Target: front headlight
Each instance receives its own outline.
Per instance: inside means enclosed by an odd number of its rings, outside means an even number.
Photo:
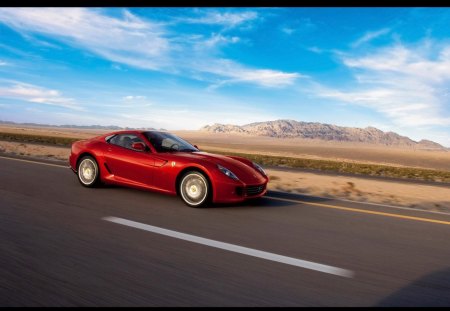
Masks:
[[[235,180],[239,180],[239,179],[233,172],[226,168],[220,165],[217,165],[218,169],[224,174],[230,178],[231,178]]]
[[[255,169],[256,168],[263,176],[267,176],[266,172],[264,170],[261,166],[256,163],[252,162],[252,163]]]

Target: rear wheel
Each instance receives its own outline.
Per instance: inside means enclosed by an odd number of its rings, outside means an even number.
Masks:
[[[209,202],[210,194],[210,187],[207,178],[201,173],[197,171],[190,171],[184,174],[179,185],[179,192],[183,201],[190,207],[206,207]]]
[[[78,166],[77,172],[78,178],[81,184],[86,187],[95,187],[99,182],[99,172],[98,165],[95,159],[91,156],[85,156],[80,159]]]

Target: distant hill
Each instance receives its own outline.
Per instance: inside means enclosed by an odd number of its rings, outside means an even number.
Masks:
[[[405,136],[392,132],[384,132],[374,127],[361,128],[345,127],[314,122],[301,122],[293,120],[278,120],[274,121],[258,122],[241,126],[226,124],[220,124],[206,125],[199,130],[216,133],[244,134],[282,138],[293,138],[316,139],[328,141],[349,142],[356,142],[388,146],[407,147],[411,147],[419,149],[438,150],[448,150],[439,144],[429,140],[422,140],[417,142]]]
[[[19,123],[8,121],[1,121],[0,119],[0,124],[4,124],[22,126],[48,127],[57,128],[63,128],[86,129],[91,129],[110,130],[114,131],[121,130],[155,130],[155,128],[139,128],[125,127],[121,127],[114,125],[103,126],[101,125],[51,125],[47,124],[29,123]],[[162,131],[167,131],[164,129],[159,129]]]

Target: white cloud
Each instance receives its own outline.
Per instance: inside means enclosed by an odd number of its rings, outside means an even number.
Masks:
[[[215,47],[218,45],[222,45],[230,43],[234,44],[240,41],[240,38],[236,36],[228,37],[230,36],[224,36],[220,34],[217,34],[213,33],[210,38],[206,40],[201,42],[202,47]]]
[[[232,13],[228,12],[224,13],[216,12],[208,12],[204,15],[199,17],[189,18],[181,18],[177,20],[180,22],[199,24],[220,25],[232,28],[244,23],[249,22],[258,18],[257,12],[251,11],[244,11],[246,12]]]
[[[361,37],[357,40],[350,45],[354,48],[357,47],[361,45],[377,38],[384,35],[389,33],[392,30],[388,28],[384,28],[376,31],[371,31],[367,32]]]
[[[0,66],[6,66],[10,64],[2,60],[0,60]]]
[[[294,33],[299,33],[303,34],[311,32],[316,30],[317,29],[317,25],[309,18],[299,18],[289,22],[289,24],[285,24],[281,26],[280,30],[288,35],[290,35]]]
[[[287,34],[288,35],[289,35],[293,34],[296,30],[296,29],[288,27],[283,27],[282,26],[281,31]]]
[[[317,96],[335,99],[344,102],[368,107],[382,113],[398,126],[407,127],[426,126],[450,126],[450,102],[447,96],[450,79],[450,47],[428,46],[424,49],[421,45],[408,47],[401,45],[397,45],[386,48],[380,49],[371,54],[362,57],[348,56],[343,57],[343,63],[353,70],[357,82],[343,90],[334,89],[321,86],[317,86],[314,92]],[[438,51],[437,58],[429,51]]]
[[[231,60],[216,59],[210,54],[208,49],[223,44],[240,42],[240,38],[236,36],[231,37],[215,34],[210,38],[206,39],[202,36],[175,34],[166,30],[162,24],[142,19],[124,9],[122,18],[116,18],[105,15],[98,9],[74,8],[0,8],[0,21],[20,32],[38,33],[47,35],[73,46],[87,50],[113,62],[143,69],[154,70],[181,75],[186,74],[191,78],[205,80],[205,76],[211,77],[215,84],[220,79],[223,83],[236,82],[245,82],[265,86],[282,86],[289,85],[300,74],[294,73],[289,73],[268,69],[252,69]],[[184,20],[191,23],[216,24],[232,27],[257,18],[259,14],[249,11],[237,13],[227,13],[209,12],[204,16]],[[218,68],[223,62],[226,68]],[[111,68],[119,69],[116,65]]]
[[[297,78],[307,77],[297,73],[288,73],[279,71],[263,69],[250,69],[232,61],[224,59],[217,59],[219,60],[211,61],[205,64],[198,64],[198,66],[207,66],[204,71],[228,78],[228,79],[220,81],[213,86],[215,87],[238,82],[252,82],[267,87],[280,87],[292,85]]]
[[[29,107],[25,109],[26,111],[36,113],[36,112],[40,113],[43,113],[43,111],[34,107]]]
[[[111,67],[112,69],[120,71],[125,70],[118,64],[112,64]]]
[[[146,99],[146,96],[136,95],[132,96],[134,95],[127,95],[129,96],[125,96],[124,95],[123,100],[128,101],[137,100],[141,100]]]
[[[319,48],[315,46],[311,46],[313,47],[308,47],[307,50],[317,54],[320,54],[324,52],[324,50]]]
[[[168,41],[161,35],[162,29],[156,24],[142,20],[125,11],[123,20],[102,15],[99,11],[82,8],[0,8],[0,20],[13,28],[22,31],[29,31],[54,36],[67,43],[87,49],[111,60],[127,63],[136,58],[145,59],[146,68],[153,69],[161,67],[163,63],[163,55],[168,51]]]
[[[16,84],[0,87],[0,97],[26,101],[34,103],[56,106],[62,107],[74,110],[83,110],[75,101],[74,99],[62,96],[60,92],[56,90],[48,89],[33,85],[19,82],[14,83]]]
[[[282,118],[275,114],[266,112],[256,106],[250,107],[239,101],[209,93],[200,93],[192,96],[191,91],[183,97],[183,92],[175,91],[178,94],[172,99],[166,99],[159,101],[156,99],[151,99],[154,105],[148,106],[143,105],[130,109],[130,105],[105,104],[102,102],[87,112],[79,112],[75,113],[68,111],[47,113],[39,116],[42,123],[59,124],[67,124],[90,125],[94,124],[107,125],[116,125],[124,127],[143,127],[164,128],[170,130],[196,130],[205,125],[216,123],[227,123],[240,125],[273,119]],[[176,104],[172,103],[177,100]]]
[[[163,128],[171,130],[196,130],[205,125],[216,123],[225,123],[242,125],[254,122],[266,121],[274,118],[274,116],[262,113],[256,109],[244,109],[241,107],[234,109],[228,109],[227,111],[211,110],[196,110],[191,107],[189,108],[172,109],[156,107],[150,108],[145,112],[135,113],[125,113],[121,114],[122,118],[121,123],[129,126],[140,127],[146,127]],[[236,114],[236,109],[239,109],[239,114]]]
[[[38,39],[26,33],[22,32],[20,32],[20,33],[24,39],[25,39],[34,45],[41,47],[56,49],[61,49],[61,47],[59,46],[43,40]]]
[[[356,58],[344,58],[344,62],[347,66],[377,72],[390,73],[412,78],[426,84],[430,84],[441,83],[450,79],[450,46],[442,48],[436,57],[432,57],[430,50],[429,52],[430,47],[423,49],[416,47],[407,48],[401,45],[387,48],[382,50],[375,54],[364,57]]]

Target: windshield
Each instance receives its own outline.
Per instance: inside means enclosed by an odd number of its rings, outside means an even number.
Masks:
[[[184,152],[188,152],[199,151],[199,150],[187,142],[180,138],[170,133],[162,132],[150,131],[152,132],[143,132],[146,137],[158,152],[171,152],[175,151]]]

